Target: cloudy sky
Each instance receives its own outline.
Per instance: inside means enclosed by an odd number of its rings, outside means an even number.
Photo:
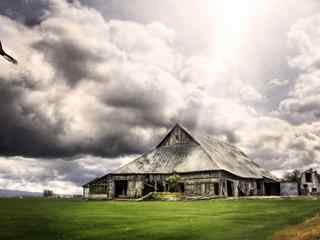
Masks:
[[[272,171],[320,166],[320,2],[316,0],[272,0],[268,1],[196,0],[164,0],[160,1],[140,0],[86,0],[76,1],[54,0],[0,0],[0,38],[5,49],[19,61],[19,65],[13,65],[0,58],[0,188],[37,191],[49,188],[60,193],[79,193],[81,184],[97,176],[102,175],[128,161],[155,145],[167,130],[178,122],[195,131],[204,132],[236,145],[262,166]]]

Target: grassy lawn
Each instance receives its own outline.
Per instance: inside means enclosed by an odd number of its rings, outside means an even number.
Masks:
[[[104,239],[108,240],[117,239],[159,239],[168,240],[181,239],[185,240],[190,239],[218,239],[247,240],[272,239],[272,233],[290,225],[303,222],[307,218],[320,212],[320,200],[298,200],[220,200],[185,202],[127,202],[87,201],[42,199],[0,199],[0,239],[20,239],[39,239],[43,240],[56,239]]]

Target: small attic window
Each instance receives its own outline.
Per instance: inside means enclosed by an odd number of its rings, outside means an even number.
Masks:
[[[179,140],[179,135],[177,134],[176,133],[175,138],[178,142]]]

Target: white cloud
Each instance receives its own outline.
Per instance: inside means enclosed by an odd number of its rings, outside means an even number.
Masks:
[[[55,159],[50,160],[30,158],[20,157],[0,157],[0,189],[7,189],[37,192],[42,191],[45,189],[50,189],[59,194],[77,194],[82,193],[81,185],[97,177],[102,176],[115,169],[120,165],[132,160],[136,155],[110,159],[91,156],[87,155],[88,156],[81,156],[71,160]]]
[[[289,120],[296,124],[318,122],[320,117],[319,102],[320,104],[320,32],[317,26],[320,21],[320,15],[316,15],[302,19],[297,22],[291,29],[288,35],[289,42],[293,51],[293,55],[290,56],[289,63],[292,67],[299,70],[299,74],[295,82],[294,87],[290,94],[289,98],[283,100],[279,107],[280,113],[284,115]]]

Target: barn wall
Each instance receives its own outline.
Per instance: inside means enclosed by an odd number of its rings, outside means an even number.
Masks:
[[[115,187],[115,181],[121,180],[125,180],[128,181],[127,197],[130,198],[138,198],[143,196],[144,194],[144,189],[146,184],[153,188],[153,192],[155,188],[156,189],[164,189],[165,187],[165,182],[166,178],[170,175],[156,174],[147,174],[139,175],[133,174],[135,175],[112,175],[109,185],[109,196],[114,199]]]
[[[205,172],[201,173],[192,173],[180,174],[181,178],[184,183],[185,193],[187,195],[219,195],[221,194],[220,189],[221,184],[220,180],[221,174],[220,172]],[[218,188],[218,193],[217,191],[215,188]]]
[[[261,182],[259,191],[258,192],[257,185],[258,187],[257,180],[253,179],[243,179],[228,173],[224,171],[213,171],[209,172],[197,173],[183,174],[181,175],[185,184],[185,195],[206,195],[210,196],[214,195],[223,196],[246,196],[263,194],[263,185]],[[229,184],[231,191],[228,195],[228,184]],[[218,195],[216,189],[218,186]]]
[[[280,195],[283,196],[294,196],[299,195],[298,188],[298,183],[294,182],[281,182],[280,185]]]
[[[317,172],[318,171],[314,171],[311,169],[302,173],[301,178],[301,191],[303,195],[308,195],[312,193],[316,193],[320,192],[320,187],[319,176]],[[307,181],[306,174],[311,174],[311,181]]]
[[[89,191],[89,187],[88,186],[84,186],[86,187],[83,187],[83,196],[84,198],[88,198],[90,195]]]
[[[109,187],[108,180],[107,176],[106,176],[102,178],[88,185],[90,186],[86,187],[85,193],[86,197],[91,198],[107,198],[108,196],[108,189]]]
[[[196,196],[200,195],[205,196],[239,196],[262,195],[264,194],[263,184],[263,180],[249,179],[243,179],[224,171],[220,171],[197,172],[178,174],[181,178],[181,183],[184,187],[184,193],[187,195]],[[115,198],[115,182],[121,180],[127,181],[127,195],[124,197],[131,198],[138,198],[146,194],[145,190],[146,186],[150,187],[152,191],[168,191],[168,187],[166,184],[166,180],[170,174],[142,174],[122,175],[110,175],[94,184],[90,185],[90,189],[89,194],[91,198],[106,198],[111,199]]]
[[[128,181],[127,197],[130,198],[138,198],[142,196],[143,186],[144,176],[142,175],[112,175],[110,182],[110,190],[109,194],[111,198],[114,198],[115,188],[115,181],[121,180],[125,180]]]
[[[234,182],[235,196],[245,196],[260,195],[264,195],[263,180],[241,178],[230,173],[225,171],[222,171],[221,178],[226,180],[224,181],[232,181]],[[225,196],[227,195],[225,192]],[[259,185],[259,190],[258,188]]]

